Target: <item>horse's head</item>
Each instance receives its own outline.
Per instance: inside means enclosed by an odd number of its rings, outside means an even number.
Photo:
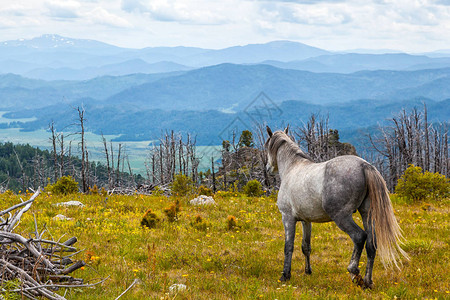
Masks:
[[[286,127],[284,131],[277,131],[273,134],[271,130],[268,125],[266,127],[268,135],[268,138],[265,143],[265,147],[267,154],[267,161],[266,168],[268,172],[274,173],[278,171],[277,159],[276,155],[277,155],[278,146],[277,143],[274,143],[274,138],[272,138],[276,135],[283,134],[287,135],[289,128],[289,126]]]

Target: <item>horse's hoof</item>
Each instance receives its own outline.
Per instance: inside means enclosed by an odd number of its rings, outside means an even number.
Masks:
[[[364,284],[364,286],[362,287],[364,290],[367,289],[373,289],[374,288],[374,284],[372,283],[370,284]]]
[[[310,268],[305,268],[305,274],[310,275],[312,274],[312,269]]]
[[[367,281],[365,278],[364,281],[363,289],[373,289],[374,287],[374,285],[372,281],[370,280],[371,281]]]
[[[279,280],[280,282],[284,282],[289,281],[291,276],[289,275],[282,274],[281,278]]]
[[[365,284],[363,278],[358,274],[359,275],[352,274],[352,282],[356,284],[358,286],[363,287]]]

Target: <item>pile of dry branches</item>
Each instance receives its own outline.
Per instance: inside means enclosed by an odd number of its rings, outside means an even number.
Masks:
[[[68,275],[72,272],[85,265],[84,261],[79,261],[73,262],[71,258],[75,255],[80,252],[72,245],[77,242],[77,238],[73,237],[64,242],[52,240],[54,238],[46,239],[43,236],[51,236],[45,226],[39,233],[35,217],[35,231],[27,238],[13,232],[15,227],[19,224],[21,218],[24,213],[29,210],[32,204],[41,191],[38,189],[29,200],[13,206],[0,212],[0,295],[6,293],[18,293],[28,298],[33,299],[40,297],[45,297],[49,299],[65,299],[64,297],[54,292],[63,288],[91,286],[83,284],[83,279],[74,278]],[[12,290],[10,283],[7,289],[5,288],[8,282],[14,282]]]

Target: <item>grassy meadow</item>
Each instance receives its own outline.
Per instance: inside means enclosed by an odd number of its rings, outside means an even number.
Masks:
[[[76,256],[87,262],[87,266],[71,274],[75,277],[81,277],[88,283],[110,276],[103,284],[90,288],[79,288],[67,291],[66,298],[71,299],[115,299],[137,278],[139,282],[120,299],[356,299],[446,299],[450,298],[450,237],[449,218],[450,204],[448,200],[438,202],[409,204],[393,199],[396,214],[407,240],[404,247],[411,257],[410,261],[405,260],[402,270],[385,270],[377,257],[373,275],[375,286],[374,290],[363,290],[353,284],[346,270],[353,248],[350,238],[333,223],[313,224],[312,247],[311,259],[313,275],[304,275],[304,259],[301,250],[301,224],[298,223],[292,269],[292,279],[286,283],[277,282],[281,274],[283,261],[284,235],[275,197],[259,197],[251,198],[233,193],[220,193],[215,196],[216,206],[193,206],[188,204],[189,197],[148,196],[136,195],[131,196],[71,195],[63,197],[42,193],[14,231],[28,237],[30,232],[34,232],[34,214],[41,229],[45,223],[50,233],[56,241],[62,236],[62,242],[75,235],[79,241],[74,246],[85,250]],[[141,219],[149,208],[160,218],[155,229],[140,226]],[[19,202],[28,195],[0,194],[0,210]],[[169,222],[163,210],[173,204],[177,198],[182,205],[176,222]],[[55,207],[55,203],[77,199],[85,204],[84,208],[69,208]],[[187,290],[171,294],[168,287],[178,283],[186,284]],[[69,221],[59,221],[52,219],[58,213],[74,219]],[[236,226],[228,228],[229,216],[235,216]],[[366,257],[364,252],[360,267],[364,273]],[[354,214],[355,219],[361,224],[359,214]]]

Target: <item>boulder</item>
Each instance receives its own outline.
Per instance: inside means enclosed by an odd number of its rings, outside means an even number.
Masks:
[[[186,285],[182,284],[174,284],[169,287],[169,293],[171,294],[175,294],[186,290]]]
[[[72,206],[80,207],[80,208],[84,207],[84,204],[79,201],[71,200],[73,201],[69,201],[55,204],[57,206],[71,207]]]
[[[65,216],[61,214],[56,215],[54,218],[53,216],[53,220],[57,220],[68,221],[73,220],[73,218],[70,218]]]
[[[213,198],[214,197],[204,195],[200,195],[200,196],[191,200],[190,199],[190,204],[193,205],[209,205],[213,204],[214,205],[216,204]]]

